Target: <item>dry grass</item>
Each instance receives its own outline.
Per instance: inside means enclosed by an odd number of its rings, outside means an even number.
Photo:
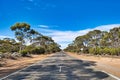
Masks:
[[[4,60],[5,64],[5,65],[1,67],[0,68],[0,77],[6,76],[7,75],[15,71],[23,68],[30,65],[31,64],[36,63],[38,61],[44,60],[46,58],[52,55],[53,54],[47,54],[45,55],[32,55],[32,57],[22,57],[16,60],[9,59],[5,59],[0,62],[3,62]]]
[[[103,70],[116,76],[120,78],[120,58],[114,58],[104,57],[98,56],[100,57],[94,56],[80,55],[73,53],[67,52],[68,55],[69,53],[69,55],[77,58],[83,60],[91,61],[95,61],[96,62],[96,66],[95,67],[101,70]]]

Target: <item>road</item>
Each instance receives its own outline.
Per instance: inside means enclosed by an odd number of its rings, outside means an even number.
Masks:
[[[18,71],[14,73],[9,75],[9,76],[2,78],[2,80],[117,80],[113,78],[107,74],[101,71],[94,68],[95,64],[96,66],[95,62],[90,61],[86,61],[75,59],[77,58],[72,57],[67,54],[63,52],[60,52],[53,55],[54,56],[49,57],[46,59],[42,61],[36,63],[28,67]]]

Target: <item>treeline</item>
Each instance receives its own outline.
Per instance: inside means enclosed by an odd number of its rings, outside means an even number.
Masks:
[[[61,46],[54,42],[54,41],[51,37],[45,36],[38,32],[33,29],[31,29],[30,25],[26,23],[17,23],[10,27],[10,28],[15,34],[16,40],[14,39],[9,38],[5,38],[0,40],[0,58],[2,58],[6,57],[6,58],[10,57],[12,58],[16,56],[18,57],[19,56],[30,56],[32,54],[45,54],[57,52],[61,50],[60,47]]]
[[[70,44],[68,46],[66,49],[63,50],[73,52],[81,53],[79,52],[90,54],[99,55],[97,54],[102,55],[120,55],[120,27],[116,27],[112,29],[108,32],[106,31],[95,30],[91,31],[86,34],[85,35],[76,37],[74,41]]]

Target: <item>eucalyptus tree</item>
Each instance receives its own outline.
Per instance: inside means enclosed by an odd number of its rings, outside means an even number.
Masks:
[[[0,52],[4,52],[2,53],[7,52],[11,52],[9,53],[13,52],[17,52],[19,49],[19,43],[18,43],[13,39],[9,38],[5,38],[1,40],[0,41]]]
[[[57,52],[61,50],[60,47],[60,45],[54,42],[49,44],[48,43],[48,48],[49,52],[53,53],[51,52]]]
[[[61,49],[58,47],[60,47],[57,43],[53,42],[55,41],[50,37],[42,35],[39,36],[34,39],[34,41],[33,45],[35,46],[44,48],[46,52],[55,52]]]
[[[34,32],[30,29],[30,25],[26,23],[18,23],[14,24],[14,25],[10,27],[12,31],[16,32],[15,33],[15,36],[18,41],[20,41],[20,52],[22,49],[22,45],[24,45],[27,40],[31,38],[31,34],[34,34],[31,32]]]
[[[49,45],[49,43],[54,41],[52,40],[51,37],[41,35],[39,36],[34,39],[34,43],[32,44],[35,44],[37,46],[41,46],[45,48],[48,43]]]
[[[111,38],[110,40],[111,36],[110,33],[106,31],[102,31],[102,36],[100,40],[100,46],[104,48],[105,47],[111,47]]]
[[[80,52],[82,47],[83,49],[85,45],[84,44],[84,43],[86,39],[85,40],[84,36],[78,36],[78,38],[77,36],[73,42],[74,46],[74,49],[78,50],[75,52]]]
[[[33,29],[32,28],[29,32],[30,36],[30,42],[33,43],[34,39],[40,36],[41,36],[43,35]]]
[[[102,33],[100,30],[94,30],[87,33],[87,34],[89,37],[89,46],[94,47],[99,46],[100,43],[99,42],[102,36],[101,32]]]
[[[111,37],[110,38],[112,42],[112,47],[120,47],[120,27],[116,27],[112,29],[111,28],[110,32],[109,32]]]
[[[4,41],[7,43],[15,44],[18,43],[14,40],[16,39],[9,38],[3,38],[3,42]]]
[[[68,44],[68,46],[63,50],[66,51],[75,52],[75,48],[74,43],[72,43]]]

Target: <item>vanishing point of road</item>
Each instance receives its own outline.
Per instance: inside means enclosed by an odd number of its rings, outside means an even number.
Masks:
[[[42,61],[36,63],[28,67],[11,74],[1,79],[4,80],[116,80],[116,79],[106,73],[103,72],[99,70],[94,67],[95,66],[95,62],[90,61],[86,61],[80,60],[70,56],[67,54],[63,52],[60,52],[56,53],[50,57],[49,57],[46,59]]]

